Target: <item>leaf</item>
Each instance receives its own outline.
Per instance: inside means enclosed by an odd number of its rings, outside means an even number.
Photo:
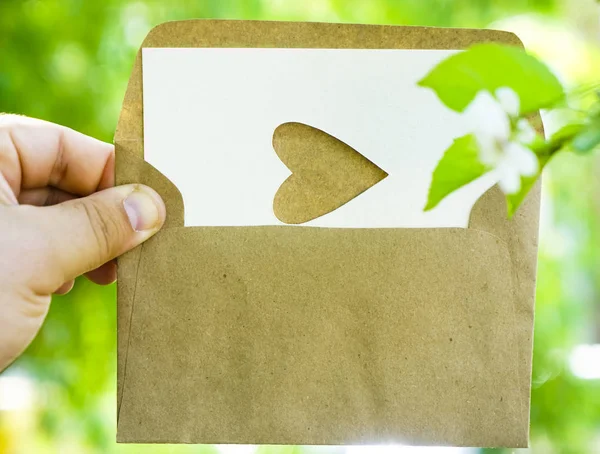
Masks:
[[[521,102],[521,113],[533,112],[550,106],[564,98],[564,90],[559,81],[547,66],[518,47],[489,43],[474,45],[467,50],[453,55],[440,63],[417,84],[433,89],[444,104],[451,109],[460,112],[466,108],[480,90],[487,90],[493,93],[500,87],[510,87],[519,95]]]
[[[576,152],[584,154],[593,151],[596,147],[600,145],[600,120],[596,120],[585,127],[575,136],[571,142],[571,146]]]
[[[506,194],[507,208],[508,214],[508,218],[512,218],[527,195],[537,180],[538,175],[531,177],[521,177],[521,189],[518,193],[514,194]]]
[[[480,162],[478,154],[478,146],[474,136],[470,134],[454,140],[453,144],[446,150],[433,173],[432,180],[429,191],[427,204],[424,211],[428,211],[436,207],[446,196],[478,178],[490,170]]]
[[[550,159],[550,155],[545,156],[538,156],[540,169],[537,175],[530,177],[521,177],[521,190],[515,194],[507,194],[506,196],[508,216],[510,219],[514,215],[541,174],[543,169]]]
[[[572,123],[564,126],[551,135],[549,143],[560,144],[565,144],[569,142],[581,132],[585,125],[581,123]]]
[[[565,125],[552,134],[549,140],[543,140],[539,135],[530,147],[539,157],[544,156],[550,157],[555,153],[564,149],[570,145],[572,141],[586,125],[582,123],[571,123]]]

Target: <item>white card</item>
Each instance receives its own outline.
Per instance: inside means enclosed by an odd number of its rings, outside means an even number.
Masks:
[[[282,225],[273,212],[273,199],[279,187],[290,174],[272,148],[273,131],[285,122],[300,122],[320,129],[346,143],[389,174],[386,178],[338,209],[302,225],[306,226],[371,228],[386,227],[467,227],[470,212],[475,202],[494,182],[493,175],[485,176],[451,195],[432,211],[424,212],[432,171],[453,139],[470,132],[464,118],[443,106],[432,91],[416,85],[438,62],[456,51],[426,50],[254,49],[211,48],[144,48],[143,53],[144,136],[145,159],[174,183],[183,195],[186,226],[225,226]]]

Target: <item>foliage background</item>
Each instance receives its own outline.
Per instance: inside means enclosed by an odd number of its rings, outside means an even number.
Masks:
[[[319,21],[417,25],[501,28],[517,32],[529,49],[547,61],[568,86],[600,79],[599,11],[593,0],[177,0],[166,1],[88,0],[0,0],[0,110],[32,116],[63,124],[111,142],[135,52],[149,29],[162,21],[191,18],[221,18]],[[600,344],[600,155],[580,158],[566,154],[555,159],[545,173],[538,286],[531,421],[532,453],[600,453],[600,380],[579,378],[570,367],[577,344]],[[68,296],[55,298],[45,327],[23,357],[0,377],[16,378],[23,386],[28,384],[33,400],[20,408],[0,410],[0,453],[218,453],[217,448],[209,446],[119,446],[114,443],[115,419],[116,341],[115,286],[99,288],[82,279]],[[262,447],[261,454],[315,452],[312,448]],[[583,361],[600,363],[600,356]],[[399,447],[385,452],[405,452]]]

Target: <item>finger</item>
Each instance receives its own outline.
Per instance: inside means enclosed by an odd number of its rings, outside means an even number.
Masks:
[[[55,285],[51,292],[62,283],[95,269],[141,243],[157,232],[165,220],[165,207],[158,194],[148,187],[140,185],[126,185],[102,191],[89,196],[49,207],[35,208],[31,210],[35,218],[36,228],[40,230],[40,235],[46,239],[47,249],[39,259],[45,262],[49,273],[45,282],[47,286]]]
[[[97,268],[87,273],[86,272],[86,277],[93,282],[99,285],[107,285],[112,283],[116,281],[117,275],[117,267],[116,262],[114,260],[104,264]]]
[[[30,189],[52,186],[77,195],[85,196],[94,192],[114,185],[114,147],[68,128],[43,121],[14,115],[0,115],[0,170],[14,193],[18,196],[21,188]]]
[[[27,189],[21,191],[18,198],[18,202],[22,204],[38,206],[49,206],[58,204],[76,198],[76,196],[61,190],[50,187],[44,187],[46,188]]]
[[[54,293],[54,294],[59,295],[64,295],[70,292],[74,286],[75,281],[73,280],[68,280],[70,281],[66,282],[59,287]]]

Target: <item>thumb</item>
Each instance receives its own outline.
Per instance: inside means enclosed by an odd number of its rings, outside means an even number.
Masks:
[[[165,207],[159,195],[149,187],[141,185],[125,185],[104,190],[84,198],[73,200],[49,207],[39,208],[37,212],[43,218],[40,224],[47,242],[49,255],[44,261],[50,264],[52,276],[52,285],[58,285],[96,268],[138,245],[156,233],[165,221]]]

